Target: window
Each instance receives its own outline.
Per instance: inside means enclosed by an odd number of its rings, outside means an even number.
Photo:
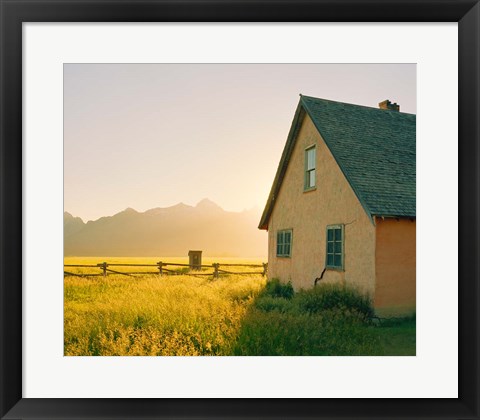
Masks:
[[[315,188],[316,182],[316,150],[315,146],[308,148],[305,152],[305,190],[307,190]]]
[[[291,255],[292,234],[292,230],[280,230],[282,231],[277,231],[277,256],[282,257],[290,257]]]
[[[344,267],[344,229],[343,225],[334,225],[330,226],[327,226],[327,240],[326,263],[326,268],[343,269]]]

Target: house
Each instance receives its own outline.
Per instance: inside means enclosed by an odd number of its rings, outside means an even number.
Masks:
[[[387,100],[380,103],[378,108],[355,105],[300,95],[300,99],[270,193],[259,225],[260,229],[268,230],[268,277],[292,282],[295,289],[313,287],[317,284],[334,282],[353,287],[371,297],[376,311],[380,315],[402,315],[414,312],[416,303],[416,115],[399,112],[399,106]]]

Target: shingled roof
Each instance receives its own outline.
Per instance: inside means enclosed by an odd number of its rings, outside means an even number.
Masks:
[[[270,216],[294,148],[300,126],[306,114],[310,117],[355,193],[366,212],[370,216],[416,217],[416,115],[338,102],[301,95],[297,109],[268,200],[259,225],[259,229],[267,229]]]

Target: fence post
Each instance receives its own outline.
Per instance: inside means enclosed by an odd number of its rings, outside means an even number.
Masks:
[[[162,277],[163,273],[163,263],[160,261],[161,262],[157,262],[158,267],[159,271],[159,276]]]
[[[214,263],[212,264],[214,268],[214,276],[213,274],[214,279],[218,279],[219,278],[219,274],[218,270],[219,266],[219,263]]]
[[[268,263],[262,263],[263,265],[263,271],[262,276],[266,276],[267,273]]]
[[[108,263],[104,262],[100,265],[102,265],[103,272],[103,276],[106,277],[107,275],[107,264]]]

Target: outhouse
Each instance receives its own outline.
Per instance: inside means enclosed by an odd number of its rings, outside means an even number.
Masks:
[[[188,254],[189,258],[189,261],[190,269],[195,270],[201,270],[202,260],[202,251],[196,250],[190,250]]]

